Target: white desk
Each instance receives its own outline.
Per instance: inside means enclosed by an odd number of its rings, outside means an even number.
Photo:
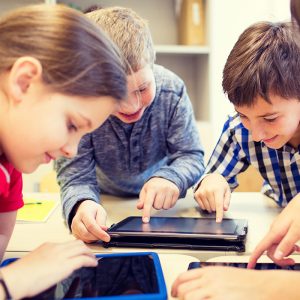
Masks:
[[[246,245],[246,252],[240,255],[248,255],[267,231],[273,219],[281,211],[273,201],[259,193],[233,193],[229,212],[225,213],[225,217],[232,218],[243,218],[248,219],[249,229]],[[44,242],[61,242],[74,239],[65,225],[61,213],[60,204],[50,217],[45,223],[27,224],[16,224],[14,232],[5,254],[5,258],[15,257],[19,257],[34,249]],[[190,262],[199,260],[203,261],[217,256],[234,255],[238,254],[234,252],[214,251],[202,251],[179,249],[175,250],[167,249],[147,249],[125,248],[110,248],[106,249],[97,244],[93,244],[89,247],[96,253],[130,252],[145,251],[153,251],[158,252],[163,270],[168,292],[170,293],[171,286],[177,276],[186,270]],[[130,215],[141,215],[141,212],[136,209],[136,199],[120,199],[116,197],[103,196],[103,204],[107,211],[108,215],[107,226],[115,223]],[[166,211],[153,211],[152,215],[163,216],[199,217],[200,213],[191,193],[190,192],[187,197],[178,201],[177,205],[173,209]],[[33,194],[34,198],[47,199],[56,199],[59,201],[59,194],[46,195],[42,194],[37,195]],[[169,295],[169,299],[174,299]]]
[[[249,226],[249,230],[246,243],[246,252],[238,255],[249,255],[263,236],[267,231],[273,219],[281,210],[273,201],[259,193],[233,193],[229,212],[226,212],[225,217],[230,218],[243,218],[248,219]],[[5,257],[11,257],[20,256],[27,252],[32,250],[37,247],[42,243],[47,241],[54,242],[60,242],[73,239],[64,223],[59,206],[45,223],[33,224],[16,224],[14,232],[7,249]],[[103,196],[103,204],[107,211],[108,215],[107,225],[113,224],[130,215],[141,215],[140,211],[136,209],[136,199],[122,199],[110,196]],[[184,199],[179,200],[176,206],[169,210],[153,211],[152,215],[161,216],[169,216],[196,217],[200,215],[199,211],[191,193]],[[205,251],[178,249],[174,250],[170,249],[155,249],[155,251],[161,254],[183,254],[193,256],[200,260],[206,260],[213,257],[228,255],[234,255],[238,254],[234,252],[216,251]],[[154,250],[153,249],[119,248],[110,248],[106,249],[97,244],[89,245],[93,251],[99,253],[125,252]],[[42,199],[55,198],[59,201],[59,194],[45,195],[34,195]]]

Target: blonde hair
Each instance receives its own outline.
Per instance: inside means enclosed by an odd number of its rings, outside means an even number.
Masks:
[[[87,13],[86,16],[98,24],[100,28],[102,28],[119,48],[123,55],[126,61],[126,73],[131,75],[132,71],[136,72],[147,64],[153,66],[155,59],[155,52],[151,35],[147,21],[138,16],[132,9],[120,7],[109,7],[100,9]]]
[[[43,81],[54,90],[65,94],[87,96],[96,96],[107,95],[119,99],[124,99],[127,93],[126,82],[126,75],[121,56],[118,50],[114,45],[98,27],[81,13],[62,5],[43,5],[26,6],[8,13],[0,19],[0,72],[10,69],[18,58],[24,56],[30,56],[39,60],[42,66]]]

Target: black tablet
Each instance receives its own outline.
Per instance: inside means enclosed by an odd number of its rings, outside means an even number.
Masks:
[[[152,217],[149,223],[143,223],[141,217],[128,217],[122,221],[111,226],[108,231],[111,238],[110,242],[102,242],[103,247],[124,247],[147,248],[168,248],[172,249],[176,248],[190,250],[228,251],[245,252],[245,242],[247,231],[247,221],[240,219],[224,219],[222,223],[216,223],[215,218],[196,218],[174,217]]]
[[[111,237],[133,236],[132,237],[140,236],[147,237],[163,237],[186,238],[191,238],[200,239],[198,238],[212,239],[233,240],[235,241],[244,239],[247,232],[247,220],[239,219],[225,219],[220,223],[216,223],[215,218],[198,218],[176,217],[152,217],[149,223],[143,223],[141,217],[129,217],[110,227],[108,232]]]
[[[188,270],[207,266],[225,266],[241,268],[247,268],[247,263],[243,262],[191,262],[189,265]],[[282,267],[270,262],[271,263],[257,263],[255,267],[256,270],[291,270],[300,271],[300,264],[298,263],[294,265]]]

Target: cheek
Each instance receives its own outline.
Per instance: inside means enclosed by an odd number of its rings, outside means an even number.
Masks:
[[[154,99],[155,95],[155,91],[153,90],[149,90],[148,92],[143,94],[142,97],[142,105],[145,106],[149,106]]]

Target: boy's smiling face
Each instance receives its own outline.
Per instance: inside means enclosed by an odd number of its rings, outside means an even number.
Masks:
[[[133,123],[138,121],[142,117],[145,110],[152,102],[155,96],[156,87],[155,82],[153,70],[149,64],[148,64],[133,74],[127,76],[128,95],[128,99],[122,104],[118,110],[114,115],[119,119],[125,123]]]
[[[300,143],[300,100],[295,98],[287,99],[271,94],[270,99],[271,103],[266,102],[262,97],[258,96],[253,106],[235,106],[235,109],[239,115],[244,126],[246,128],[251,132],[253,140],[257,142],[261,141],[270,148],[277,149],[288,143],[297,148]]]

